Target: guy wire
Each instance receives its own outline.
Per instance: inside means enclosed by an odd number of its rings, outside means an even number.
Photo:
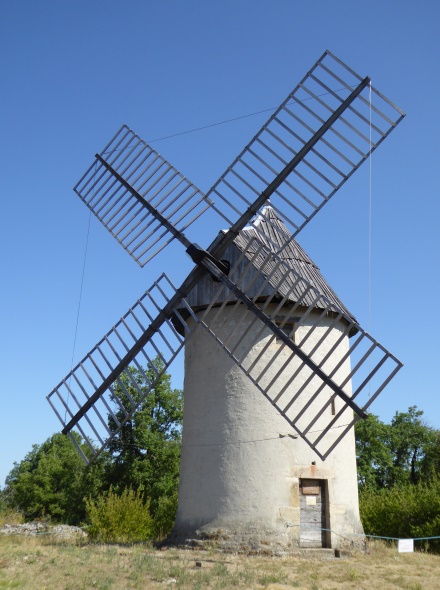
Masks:
[[[70,385],[72,377],[72,371],[73,367],[76,348],[76,344],[78,331],[81,306],[85,272],[88,248],[89,238],[90,233],[91,219],[92,212],[90,209],[89,214],[87,229],[85,246],[83,260],[82,272],[81,276],[79,297],[77,309],[76,320],[72,353],[71,360],[70,374],[68,386],[68,392],[66,402],[66,406],[64,419],[64,423],[66,423],[67,415],[67,410],[69,402],[70,390]]]
[[[372,85],[370,79],[369,88],[369,139],[370,145],[369,168],[368,211],[368,277],[367,281],[368,285],[367,289],[368,293],[367,295],[368,301],[368,316],[367,320],[368,324],[368,332],[371,333],[371,309],[372,287],[371,269],[372,263],[372,151],[371,153],[372,145]],[[368,389],[368,396],[371,397],[371,380],[369,380]],[[370,360],[370,366],[371,364],[371,358]]]

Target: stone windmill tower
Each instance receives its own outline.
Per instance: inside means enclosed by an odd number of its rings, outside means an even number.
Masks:
[[[341,537],[322,529],[333,529],[339,534],[361,532],[358,512],[353,427],[401,367],[401,363],[360,326],[336,296],[294,238],[401,121],[405,114],[331,53],[326,51],[206,195],[190,182],[125,124],[103,149],[73,190],[137,263],[142,267],[173,240],[180,242],[195,265],[178,289],[164,273],[48,396],[48,400],[73,443],[78,446],[71,432],[75,429],[88,445],[94,459],[121,431],[180,352],[185,348],[185,400],[180,493],[174,539],[220,537],[232,547],[268,547],[285,550],[295,546],[337,546]],[[205,210],[211,209],[210,224],[229,225],[205,250],[187,235]],[[131,367],[142,373],[147,389],[136,382]],[[137,395],[132,396],[124,384],[128,382]],[[162,363],[159,370],[153,361],[157,356]]]
[[[231,549],[284,550],[294,547],[340,547],[347,539],[361,542],[362,527],[359,516],[354,428],[350,430],[325,460],[320,460],[313,449],[305,442],[270,403],[262,401],[259,389],[229,356],[222,353],[217,342],[205,331],[200,331],[185,346],[184,422],[179,503],[175,532],[177,539],[216,540]],[[332,368],[343,362],[339,370],[341,379],[350,374],[350,361],[344,357],[349,349],[348,339],[356,330],[343,317],[335,319],[332,313],[322,318],[323,302],[318,300],[310,311],[311,297],[303,301],[294,291],[277,311],[276,321],[291,338],[298,342],[309,336],[308,348],[312,349],[326,332],[326,347],[338,344],[329,361]],[[271,365],[266,380],[279,371],[283,373],[279,389],[287,383],[290,398],[302,387],[303,379],[289,381],[294,371],[292,367],[284,367],[287,351],[279,353],[282,345],[270,329],[261,330],[243,305],[230,300],[220,314],[214,306],[209,313],[221,327],[216,332],[225,339],[236,330],[241,335],[251,326],[241,346],[250,365],[266,346],[263,366]],[[266,246],[276,252],[283,248],[283,259],[287,268],[308,278],[310,284],[347,315],[351,316],[312,262],[271,207],[267,205],[257,223],[260,238],[267,236]],[[201,317],[222,286],[207,275],[188,295],[187,301]],[[265,284],[261,290],[261,281],[268,276],[256,263],[246,279],[254,285],[245,291],[258,296],[260,307],[269,299],[281,301],[284,293],[274,292],[275,285]],[[244,229],[223,255],[233,268],[246,251],[249,237],[257,233],[253,226]],[[324,412],[323,426],[329,422],[328,417],[336,415],[339,400],[333,399]],[[351,420],[349,408],[334,425],[334,431]],[[299,413],[308,394],[306,388],[293,413]],[[219,307],[225,298],[221,295],[215,299]],[[313,429],[319,430],[319,419]]]

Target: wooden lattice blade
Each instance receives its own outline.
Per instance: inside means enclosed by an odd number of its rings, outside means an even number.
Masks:
[[[326,52],[317,62],[208,192],[207,196],[214,200],[216,210],[231,226],[244,216],[249,220],[256,212],[251,205],[262,196],[270,199],[272,206],[291,229],[294,238],[356,170],[383,141],[404,117],[404,113],[375,89],[371,88],[372,106],[370,111],[370,86],[367,79],[361,77],[330,53]],[[295,158],[299,159],[280,185],[273,190],[272,183]],[[351,101],[339,115],[335,116],[342,106],[351,96]],[[318,133],[325,128],[324,134]]]
[[[197,324],[197,320],[164,273],[123,317],[54,389],[47,398],[63,427],[63,433],[68,434],[74,429],[78,431],[90,448],[90,458],[94,458],[112,441],[131,418],[182,349],[187,338],[191,336]],[[147,387],[139,387],[133,370],[140,376]],[[192,327],[183,319],[181,312],[193,318]]]
[[[74,188],[76,193],[113,236],[138,264],[142,267],[165,247],[174,238],[167,230],[144,206],[143,200],[149,203],[171,224],[182,232],[210,207],[210,200],[142,139],[124,124],[96,158],[94,162]],[[140,199],[116,179],[100,160],[101,158],[119,174],[134,188]]]

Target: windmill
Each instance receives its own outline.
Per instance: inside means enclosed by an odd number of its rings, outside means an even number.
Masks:
[[[366,332],[341,302],[296,241],[296,236],[401,121],[405,113],[327,50],[205,195],[125,124],[99,154],[73,190],[138,264],[142,267],[174,240],[180,242],[195,265],[178,289],[164,272],[131,308],[49,395],[47,399],[81,455],[72,431],[77,429],[95,458],[118,434],[181,350],[185,347],[184,423],[181,480],[175,538],[221,538],[232,548],[265,545],[284,549],[294,546],[337,546],[340,538],[322,529],[362,532],[358,511],[353,427],[401,367],[401,362]],[[197,227],[196,220],[209,209],[226,228],[204,249],[188,236]],[[147,391],[140,389],[129,368],[136,367],[149,385]],[[144,367],[154,368],[153,358],[162,359],[155,378],[148,380]],[[124,383],[132,385],[139,394],[134,400]]]

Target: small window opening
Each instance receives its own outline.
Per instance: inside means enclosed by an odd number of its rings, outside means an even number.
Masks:
[[[296,324],[302,319],[298,317],[293,317],[287,318],[283,316],[276,316],[275,321],[276,325],[291,339],[294,344],[296,344],[295,334],[296,328]],[[280,338],[276,337],[276,343],[281,345],[283,342]]]
[[[286,322],[276,320],[276,324],[295,344],[295,323],[296,322],[287,320]],[[281,345],[283,343],[282,339],[277,336],[276,339],[276,343]]]

